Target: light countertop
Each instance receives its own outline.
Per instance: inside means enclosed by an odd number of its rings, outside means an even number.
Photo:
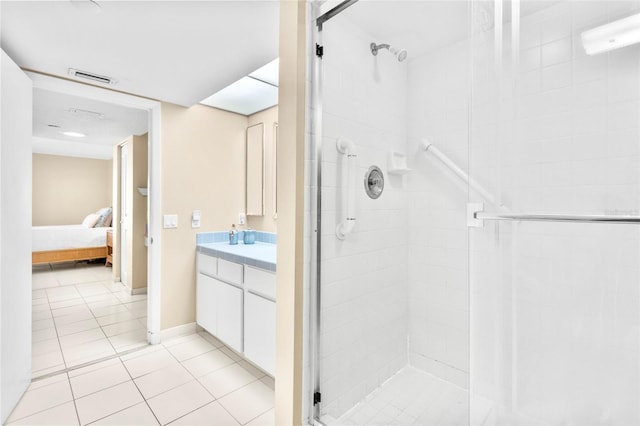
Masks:
[[[214,256],[226,260],[238,263],[243,263],[248,265],[275,272],[276,268],[276,244],[260,242],[255,242],[254,244],[246,245],[240,242],[236,245],[231,245],[227,242],[216,242],[212,243],[197,243],[197,251],[207,255]]]

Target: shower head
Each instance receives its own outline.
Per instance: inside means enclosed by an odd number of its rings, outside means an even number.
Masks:
[[[393,55],[397,57],[398,61],[400,62],[404,61],[407,57],[407,51],[403,49],[397,49],[385,43],[381,44],[377,44],[373,41],[370,46],[371,53],[375,56],[377,56],[379,49],[386,49],[390,51]]]

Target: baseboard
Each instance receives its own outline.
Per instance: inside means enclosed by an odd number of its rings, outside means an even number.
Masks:
[[[143,288],[130,289],[130,295],[135,295],[146,294],[147,292],[147,287],[143,287]]]
[[[182,336],[192,334],[196,332],[196,323],[194,322],[162,330],[161,333],[161,341],[167,340],[173,338]]]

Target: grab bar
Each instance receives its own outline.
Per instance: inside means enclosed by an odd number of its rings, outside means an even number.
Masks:
[[[460,178],[472,189],[482,196],[485,200],[494,205],[497,205],[494,196],[488,191],[474,180],[463,170],[429,141],[426,139],[422,139],[420,146],[423,150],[432,154],[441,162],[457,175]]]
[[[343,197],[343,205],[346,209],[345,217],[336,227],[336,235],[338,239],[343,240],[352,232],[355,225],[355,202],[354,191],[356,162],[355,145],[352,141],[343,138],[339,138],[336,143],[336,148],[338,152],[346,156],[346,186],[345,197]]]
[[[640,224],[640,216],[610,215],[576,215],[554,214],[497,214],[487,213],[480,211],[473,212],[473,218],[478,220],[515,221],[528,221],[551,222],[566,222],[589,223],[631,224]]]

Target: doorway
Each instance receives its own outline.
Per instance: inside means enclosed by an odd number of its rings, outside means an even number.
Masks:
[[[148,194],[145,198],[146,210],[146,231],[144,237],[148,252],[147,261],[148,283],[146,295],[141,294],[135,295],[130,293],[123,296],[123,302],[129,304],[135,311],[135,320],[144,323],[141,330],[141,342],[146,342],[154,344],[159,342],[160,318],[160,295],[159,291],[160,279],[160,244],[159,225],[156,219],[160,217],[159,209],[160,203],[159,175],[160,161],[160,103],[95,87],[28,72],[28,76],[32,79],[34,88],[59,93],[63,93],[109,103],[128,108],[134,108],[145,113],[148,121],[148,156],[146,160],[148,167],[148,175],[144,186],[149,189]],[[114,310],[110,315],[117,316],[124,312],[122,307],[105,307],[106,311]],[[97,265],[101,268],[90,268],[104,277],[104,265]],[[115,290],[114,283],[106,285],[107,291]],[[87,290],[102,293],[104,289],[93,288]],[[116,347],[112,346],[116,353],[122,353]],[[120,326],[125,328],[133,324],[129,323]],[[121,347],[125,350],[131,349],[125,345]],[[104,326],[98,321],[100,328]],[[70,367],[65,364],[65,369]],[[89,339],[89,333],[85,333]],[[84,338],[78,334],[78,338]],[[127,278],[125,274],[125,283]]]

